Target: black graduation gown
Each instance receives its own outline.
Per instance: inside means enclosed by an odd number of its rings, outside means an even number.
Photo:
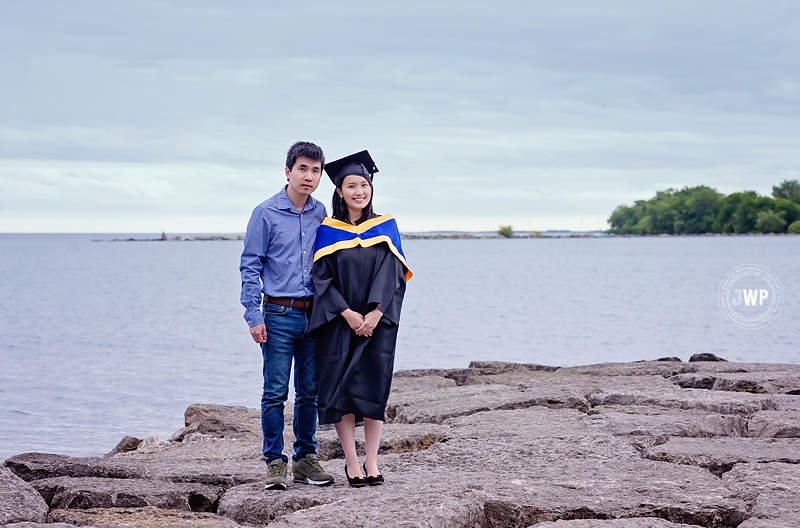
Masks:
[[[370,247],[358,247],[339,250],[316,261],[312,270],[315,291],[310,328],[315,329],[317,369],[319,381],[318,410],[320,424],[338,423],[345,414],[354,414],[359,421],[365,417],[384,421],[386,403],[390,392],[399,319],[406,283],[404,266],[390,250],[387,244],[383,242]],[[341,314],[348,307],[364,316],[376,307],[384,314],[370,337],[358,337]]]

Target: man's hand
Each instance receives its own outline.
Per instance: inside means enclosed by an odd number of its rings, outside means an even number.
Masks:
[[[356,334],[360,336],[371,336],[373,331],[382,317],[383,313],[376,308],[365,316],[363,322],[359,328],[354,329]]]
[[[267,333],[265,323],[260,324],[250,328],[250,333],[253,339],[257,343],[267,343]]]
[[[364,317],[360,314],[349,308],[340,313],[346,320],[352,330],[357,331],[357,329],[361,327],[364,321]]]

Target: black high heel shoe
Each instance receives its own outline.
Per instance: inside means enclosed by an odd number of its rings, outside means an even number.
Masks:
[[[353,487],[363,487],[367,485],[368,479],[361,477],[350,477],[348,473],[347,467],[345,464],[345,474],[349,485]]]
[[[381,485],[385,482],[384,478],[381,473],[376,476],[368,476],[368,472],[366,472],[365,463],[362,467],[364,474],[367,475],[365,479],[366,483],[372,486]]]

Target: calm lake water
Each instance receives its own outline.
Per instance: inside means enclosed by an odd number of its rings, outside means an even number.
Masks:
[[[0,235],[0,461],[18,452],[37,451],[83,456],[106,454],[124,435],[166,437],[182,426],[184,408],[196,402],[257,407],[260,399],[261,353],[248,334],[239,302],[239,241],[179,242],[94,242],[114,235]],[[563,366],[607,362],[623,362],[677,355],[685,361],[694,353],[711,352],[733,361],[800,363],[800,237],[607,238],[545,239],[405,240],[404,248],[415,275],[407,288],[395,368],[466,367],[471,360],[499,360]],[[776,320],[760,330],[743,330],[726,321],[717,304],[717,290],[727,271],[744,263],[767,266],[781,281],[785,302]]]

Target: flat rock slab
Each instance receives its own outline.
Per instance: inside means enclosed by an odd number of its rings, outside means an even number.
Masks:
[[[137,449],[132,451],[122,452],[106,457],[105,460],[112,462],[133,460],[140,461],[169,459],[175,461],[190,461],[202,460],[217,461],[223,458],[229,461],[251,461],[261,459],[261,440],[254,438],[241,439],[216,437],[198,433],[186,437],[181,441],[167,441],[159,439],[147,439],[141,443]]]
[[[701,362],[685,363],[664,361],[562,368],[474,361],[470,368],[397,374],[388,407],[379,463],[387,484],[359,489],[347,486],[338,438],[331,427],[318,428],[319,456],[337,481],[329,487],[290,484],[286,492],[265,491],[262,484],[267,471],[261,456],[260,423],[258,409],[195,404],[186,410],[186,426],[170,439],[127,439],[106,458],[78,458],[36,454],[21,455],[5,461],[9,469],[31,483],[52,505],[80,508],[101,504],[110,508],[54,509],[47,521],[99,526],[290,526],[294,527],[343,526],[520,528],[554,521],[560,526],[648,526],[668,528],[682,523],[710,528],[778,526],[800,527],[798,519],[800,397],[787,388],[800,370],[794,366]],[[682,387],[706,378],[731,384],[727,390]],[[284,424],[287,452],[292,448],[291,413],[287,405]],[[207,509],[225,516],[197,513],[190,509]],[[734,384],[758,379],[761,386]],[[161,510],[154,505],[184,510]]]
[[[189,445],[174,444],[155,451],[139,453],[139,450],[120,453],[108,458],[87,457],[81,458],[39,453],[30,453],[17,455],[6,460],[5,465],[24,480],[31,481],[58,477],[157,480],[192,483],[227,487],[263,479],[266,472],[265,466],[260,458],[248,460],[237,460],[238,442],[230,461],[227,456],[228,441],[196,435],[191,438]],[[211,440],[213,448],[209,450],[202,438]]]
[[[545,522],[534,525],[537,528],[683,528],[694,527],[698,525],[677,524],[658,518],[640,518],[633,518],[608,520],[590,519],[568,520],[561,520],[553,522]]]
[[[396,393],[417,390],[432,390],[447,387],[455,387],[457,384],[454,379],[446,378],[441,376],[427,375],[422,376],[395,376],[392,381],[391,393]]]
[[[25,522],[19,523],[4,524],[2,528],[75,528],[75,524],[59,523],[40,523]]]
[[[415,528],[483,528],[487,526],[483,511],[483,502],[470,493],[460,493],[448,491],[441,493],[418,493],[411,495],[385,496],[361,496],[354,500],[331,503],[281,516],[269,524],[270,528],[324,527],[329,528],[376,528],[380,527]]]
[[[709,437],[728,436],[739,437],[748,435],[748,420],[744,415],[724,415],[698,410],[684,410],[678,411],[655,408],[645,408],[634,406],[603,406],[595,407],[586,419],[592,426],[614,435],[694,437]]]
[[[3,464],[23,480],[30,481],[61,476],[80,477],[118,478],[144,478],[147,472],[145,468],[138,465],[121,463],[94,457],[73,457],[61,455],[41,453],[25,453],[8,458]]]
[[[0,466],[0,525],[11,523],[26,522],[45,522],[48,510],[48,506],[43,499],[31,485],[20,478],[7,468]]]
[[[327,469],[336,475],[336,483],[331,487],[312,489],[308,486],[293,485],[286,493],[265,492],[260,485],[250,484],[231,489],[221,498],[218,512],[246,525],[268,526],[473,526],[518,527],[545,521],[576,518],[661,517],[674,522],[689,522],[711,527],[734,526],[744,519],[748,505],[723,485],[722,481],[703,468],[643,460],[629,441],[595,431],[581,420],[582,413],[572,409],[533,408],[488,412],[448,419],[453,430],[452,439],[432,445],[428,450],[382,456],[381,469],[388,482],[383,486],[356,490],[346,485],[342,467],[328,465]]]
[[[800,411],[800,396],[796,395],[777,394],[773,395],[773,399],[778,402],[780,410],[789,411]]]
[[[176,483],[164,481],[137,479],[109,479],[90,477],[77,478],[69,477],[57,477],[34,481],[32,484],[53,509],[78,509],[155,506],[166,509],[190,511],[215,511],[222,492],[221,488],[207,486],[195,483]]]
[[[126,528],[170,528],[174,527],[197,528],[235,528],[239,526],[231,520],[211,513],[185,512],[170,510],[164,510],[154,507],[143,507],[141,508],[108,508],[77,510],[68,510],[58,509],[51,512],[49,517],[52,522],[83,526]]]
[[[449,418],[443,423],[450,428],[452,436],[482,437],[487,436],[513,435],[521,437],[529,434],[535,437],[558,437],[594,434],[596,431],[586,419],[586,414],[578,409],[560,408],[553,409],[545,407],[536,406],[527,408],[510,410],[499,410]]]
[[[720,476],[738,464],[760,464],[772,462],[779,462],[791,464],[800,464],[800,439],[769,440],[753,438],[715,438],[711,439],[689,438],[665,438],[663,443],[646,447],[642,452],[643,457],[651,460],[703,467]]]
[[[704,372],[727,373],[760,372],[773,372],[795,374],[800,373],[800,365],[776,363],[704,362],[673,362],[651,361],[638,361],[623,363],[604,363],[560,368],[557,372],[564,375],[570,375],[581,374],[593,376],[622,376],[652,374],[659,374],[667,377],[684,372]],[[680,371],[672,374],[673,371]]]
[[[321,505],[344,500],[349,497],[356,499],[353,493],[360,490],[347,487],[345,477],[342,470],[337,471],[332,468],[325,468],[336,477],[336,482],[332,485],[318,488],[307,485],[295,484],[289,479],[289,487],[284,491],[265,490],[263,484],[248,484],[232,488],[225,493],[219,503],[218,513],[239,523],[251,526],[266,526],[280,516],[300,510],[317,507]]]
[[[610,518],[623,517],[661,517],[676,522],[689,522],[706,526],[734,525],[743,520],[747,505],[723,485],[720,480],[704,469],[643,460],[628,440],[598,433],[584,434],[590,426],[575,420],[570,425],[569,414],[577,411],[531,408],[522,410],[489,412],[447,420],[454,428],[454,440],[432,446],[429,450],[407,455],[402,459],[418,478],[441,478],[454,488],[480,492],[485,496],[486,517],[491,526],[524,526],[538,522],[580,517]],[[467,436],[470,428],[477,433]]]
[[[184,416],[186,426],[174,434],[169,440],[179,440],[196,433],[222,438],[248,438],[261,439],[260,414],[259,410],[238,406],[227,406],[204,404],[193,404],[186,409]]]
[[[698,389],[682,389],[676,386],[668,387],[662,387],[652,390],[643,387],[639,388],[625,384],[620,384],[617,379],[613,384],[598,388],[585,396],[592,406],[605,405],[627,405],[654,406],[673,409],[690,409],[701,410],[724,415],[748,415],[765,410],[780,410],[779,403],[769,395],[714,391],[710,391]]]
[[[697,364],[692,364],[684,362],[674,362],[644,361],[643,362],[621,363],[607,363],[560,368],[555,374],[562,377],[618,377],[658,375],[667,378],[678,374],[697,372],[701,367]]]
[[[736,528],[796,528],[800,526],[797,521],[793,520],[773,519],[760,519],[752,518],[746,520]]]
[[[773,462],[762,464],[744,464],[735,466],[732,470],[724,475],[723,479],[726,485],[750,503],[751,508],[748,517],[761,520],[781,520],[785,522],[793,522],[795,527],[800,525],[800,465]]]
[[[681,387],[713,390],[758,393],[771,393],[800,394],[800,370],[780,370],[782,371],[730,372],[707,372],[681,373],[671,378],[672,381]]]
[[[470,492],[460,494],[440,485],[441,491],[431,490],[430,481],[419,481],[414,488],[396,480],[397,474],[393,474],[393,485],[353,488],[344,483],[343,471],[335,471],[338,483],[324,488],[311,489],[307,486],[290,486],[286,492],[265,491],[262,486],[244,485],[229,490],[220,502],[219,513],[247,526],[291,527],[296,528],[327,526],[347,528],[370,527],[447,527],[482,528],[486,526],[483,511],[483,501]]]
[[[574,408],[586,411],[590,406],[579,392],[566,392],[561,390],[550,392],[537,391],[504,385],[475,386],[449,387],[428,391],[411,391],[406,393],[391,395],[387,407],[387,415],[393,420],[400,423],[441,423],[450,418],[494,410],[515,409],[537,406],[556,408]]]
[[[756,413],[749,421],[748,426],[748,432],[750,436],[765,438],[800,438],[800,411],[783,410],[785,411],[764,411]]]

